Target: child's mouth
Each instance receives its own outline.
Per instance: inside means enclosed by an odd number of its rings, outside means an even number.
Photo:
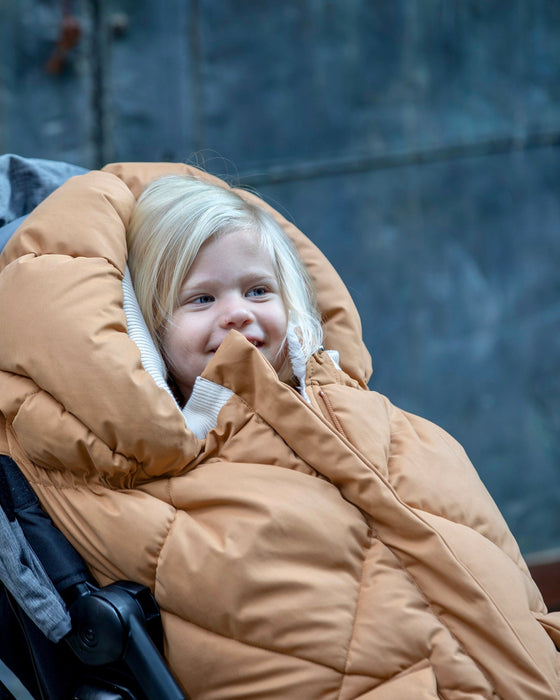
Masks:
[[[254,346],[259,349],[263,348],[265,344],[264,343],[263,341],[257,339],[246,337],[246,340],[252,344]],[[210,350],[210,354],[215,354],[220,346],[217,346],[217,347]]]

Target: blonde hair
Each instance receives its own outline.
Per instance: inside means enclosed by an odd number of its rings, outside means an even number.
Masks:
[[[246,201],[231,189],[188,176],[171,175],[160,178],[149,185],[140,196],[134,208],[127,232],[129,258],[128,262],[136,295],[150,333],[161,351],[163,332],[177,306],[181,288],[198,253],[206,241],[229,232],[254,231],[270,256],[278,281],[282,298],[291,324],[295,328],[306,360],[321,346],[323,336],[319,312],[316,306],[314,289],[309,275],[298,254],[294,245],[278,223],[263,209]]]

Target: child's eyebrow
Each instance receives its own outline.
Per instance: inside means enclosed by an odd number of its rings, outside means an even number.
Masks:
[[[257,282],[277,285],[278,281],[275,274],[269,270],[265,270],[257,268],[244,270],[240,277],[241,282],[245,284]],[[191,279],[187,278],[181,287],[182,291],[202,288],[214,286],[222,284],[222,280],[217,277],[195,277]]]
[[[249,281],[255,281],[271,283],[277,284],[277,280],[276,275],[268,271],[252,271],[250,270],[245,272],[242,279]]]

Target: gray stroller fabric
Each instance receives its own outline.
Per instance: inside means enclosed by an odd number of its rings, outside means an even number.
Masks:
[[[28,543],[17,520],[10,521],[4,511],[0,508],[0,579],[20,606],[51,642],[57,642],[71,630],[70,617],[62,600],[44,570],[35,553]]]
[[[0,251],[26,215],[47,196],[71,176],[87,172],[85,168],[67,163],[42,159],[27,158],[12,154],[0,155]]]

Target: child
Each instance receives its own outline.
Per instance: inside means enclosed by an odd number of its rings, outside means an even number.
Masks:
[[[305,362],[321,347],[322,331],[311,280],[294,247],[279,225],[264,211],[242,199],[231,190],[194,178],[169,176],[153,182],[140,197],[134,210],[128,230],[129,265],[136,294],[150,333],[160,350],[171,373],[170,378],[184,402],[190,397],[195,378],[202,372],[229,330],[239,330],[266,356],[283,380],[292,381],[294,373],[288,358],[287,335],[293,339],[292,351],[301,353],[301,362]]]
[[[400,410],[364,385],[369,371],[351,301],[326,261],[299,233],[270,213],[292,237],[315,284],[326,336],[321,340],[310,287],[297,260],[256,197],[215,182],[208,188],[190,180],[158,180],[163,174],[189,175],[208,183],[212,179],[185,166],[124,164],[72,179],[38,208],[4,253],[0,277],[0,312],[8,332],[0,350],[0,408],[5,424],[4,448],[20,464],[48,511],[83,554],[100,583],[126,577],[151,586],[162,609],[169,664],[191,698],[327,698],[372,700],[412,698],[560,698],[558,674],[559,614],[548,614],[508,529],[459,445],[440,428]],[[149,344],[164,354],[179,407],[150,368]],[[134,300],[125,280],[123,308],[127,229],[132,276],[149,333],[135,335],[143,319],[134,317]],[[155,179],[138,203],[134,199]]]

